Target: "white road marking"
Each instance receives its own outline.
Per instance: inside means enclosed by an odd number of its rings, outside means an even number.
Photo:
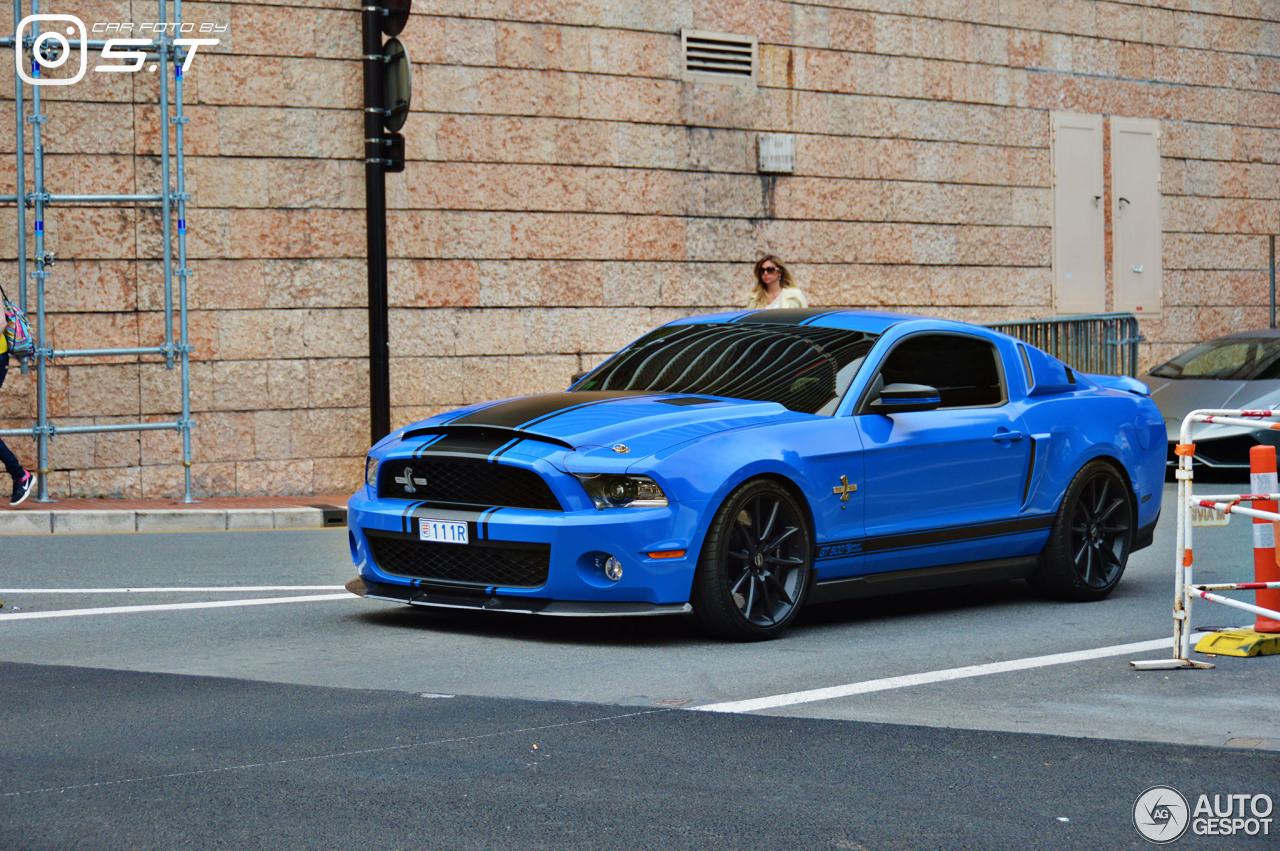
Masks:
[[[345,589],[343,585],[318,585],[316,586],[224,586],[190,587],[85,588],[0,588],[0,594],[117,594],[140,593],[213,593],[309,591],[336,591]]]
[[[1007,672],[1016,671],[1165,649],[1172,656],[1173,642],[1172,637],[1107,647],[962,667],[888,678],[751,699],[702,705],[688,708],[694,711],[740,713],[842,698],[850,696]]]
[[[355,595],[345,592],[337,594],[266,598],[188,603],[124,606],[40,612],[21,612],[5,613],[0,610],[0,623],[16,620],[53,618],[166,611],[269,605],[299,602],[310,602],[359,599]]]

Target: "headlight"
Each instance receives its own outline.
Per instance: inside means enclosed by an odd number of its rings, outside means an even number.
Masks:
[[[371,457],[367,457],[365,471],[365,484],[376,493],[377,483],[377,474],[379,466],[379,461],[375,458]]]
[[[600,475],[579,475],[578,478],[597,509],[628,507],[659,507],[668,505],[667,498],[657,483],[647,476],[616,475],[598,474]]]

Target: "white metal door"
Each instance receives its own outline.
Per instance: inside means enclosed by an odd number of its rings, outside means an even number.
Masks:
[[[1105,251],[1104,229],[1105,213],[1101,116],[1054,112],[1051,116],[1051,133],[1053,196],[1053,256],[1055,309],[1058,314],[1100,313],[1106,310]]]
[[[1159,131],[1159,122],[1151,119],[1112,118],[1110,130],[1113,184],[1112,205],[1114,248],[1114,308],[1118,311],[1129,311],[1140,317],[1161,315],[1162,285]]]

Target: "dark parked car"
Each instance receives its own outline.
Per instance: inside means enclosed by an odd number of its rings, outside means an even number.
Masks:
[[[1280,406],[1280,330],[1259,330],[1235,333],[1204,342],[1151,370],[1145,379],[1166,423],[1170,465],[1174,463],[1173,446],[1179,441],[1181,425],[1187,414],[1194,410],[1269,410]],[[1249,448],[1262,443],[1280,446],[1280,431],[1256,430],[1227,425],[1208,424],[1197,426],[1194,436],[1196,461],[1209,467],[1249,469]]]

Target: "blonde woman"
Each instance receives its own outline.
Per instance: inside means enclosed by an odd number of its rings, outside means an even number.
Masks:
[[[808,306],[805,296],[795,284],[791,274],[781,260],[770,253],[758,261],[754,266],[755,285],[747,301],[746,309],[802,308]]]

